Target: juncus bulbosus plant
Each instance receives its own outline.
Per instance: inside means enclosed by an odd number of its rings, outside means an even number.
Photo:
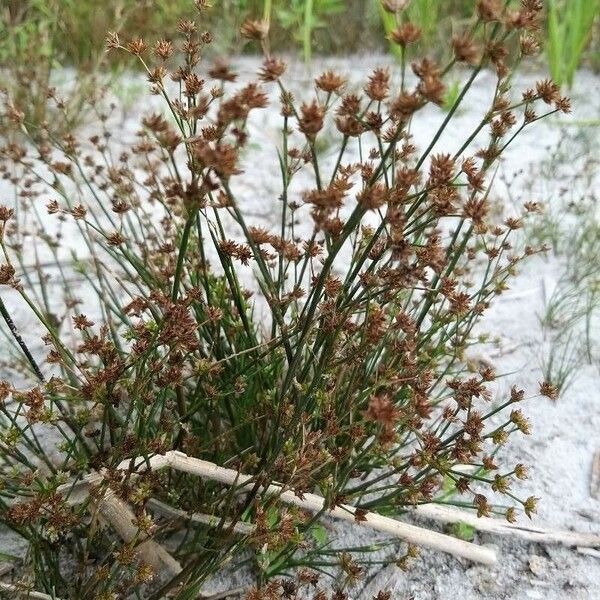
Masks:
[[[541,1],[525,0],[515,7],[492,0],[479,1],[469,28],[452,39],[453,59],[446,65],[410,57],[420,30],[405,20],[402,2],[384,1],[385,8],[397,16],[398,27],[389,35],[403,50],[397,84],[386,69],[376,68],[359,94],[345,92],[345,77],[329,71],[316,78],[314,97],[298,102],[285,85],[285,63],[268,54],[266,22],[248,20],[240,32],[263,47],[266,57],[255,82],[238,86],[235,73],[223,62],[202,71],[201,54],[212,38],[191,21],[180,22],[176,41],[108,38],[108,49],[137,56],[168,111],[144,116],[137,139],[125,147],[112,136],[109,117],[99,105],[100,127],[94,136],[57,138],[43,128],[34,135],[19,108],[6,101],[5,115],[33,144],[6,142],[1,149],[3,175],[15,188],[15,207],[2,206],[0,217],[4,263],[0,267],[6,336],[15,346],[9,364],[15,379],[1,383],[2,461],[1,520],[29,542],[22,580],[60,597],[196,597],[203,583],[227,564],[257,564],[259,585],[247,598],[295,597],[297,586],[317,584],[318,575],[301,569],[295,580],[273,578],[336,555],[350,582],[362,574],[356,555],[319,547],[314,532],[329,508],[345,503],[357,507],[357,521],[374,512],[392,516],[455,491],[457,504],[475,508],[480,516],[499,512],[512,522],[521,508],[528,515],[535,511],[536,498],[521,498],[512,483],[527,474],[524,465],[503,464],[496,452],[515,432],[529,433],[529,423],[518,406],[525,393],[515,387],[507,398],[492,399],[493,367],[467,373],[464,354],[477,340],[474,328],[521,261],[538,249],[513,250],[509,238],[523,218],[491,207],[490,186],[497,163],[520,130],[549,114],[569,111],[569,101],[547,80],[514,95],[510,79],[521,60],[537,51],[536,33]],[[270,104],[280,102],[281,142],[272,159],[278,163],[282,182],[270,205],[280,221],[272,230],[246,213],[243,182],[252,178],[252,147],[247,121]],[[251,485],[231,486],[168,469],[117,468],[124,460],[161,455],[173,450],[252,476]],[[483,68],[497,74],[490,106],[482,106],[479,124],[463,136],[453,154],[438,153],[435,146]],[[425,148],[414,146],[410,131],[424,107],[442,104],[446,80],[455,67],[467,76],[460,95]],[[22,338],[9,308],[25,303],[32,310],[48,350],[43,360]],[[274,481],[300,496],[313,491],[325,498],[327,508],[316,514],[281,506],[276,495],[262,493]],[[318,143],[323,135],[335,135],[336,160],[324,162]],[[82,499],[77,483],[92,473],[95,481]],[[313,181],[299,193],[293,189],[295,177]],[[403,566],[413,549],[389,559]],[[152,562],[147,546],[165,553]],[[64,251],[77,238],[77,255]],[[315,598],[331,597],[314,586]]]

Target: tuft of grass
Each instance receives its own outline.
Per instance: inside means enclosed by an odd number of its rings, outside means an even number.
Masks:
[[[577,372],[588,365],[598,364],[597,331],[600,312],[600,270],[597,259],[600,248],[600,218],[597,199],[593,191],[597,181],[596,140],[585,125],[580,124],[576,129],[562,130],[560,147],[569,147],[569,158],[557,147],[537,172],[532,174],[534,180],[556,180],[560,182],[558,189],[549,188],[543,192],[549,197],[547,209],[528,225],[527,236],[537,244],[544,244],[551,250],[558,267],[557,280],[551,293],[545,300],[544,312],[539,317],[545,333],[547,349],[541,362],[545,377],[563,391],[571,384]]]
[[[275,3],[275,13],[281,26],[285,29],[292,32],[301,45],[303,58],[307,62],[311,61],[313,48],[313,35],[316,30],[329,27],[328,20],[344,11],[344,0],[291,0],[291,2],[281,3]]]
[[[594,24],[600,15],[600,0],[548,0],[547,7],[547,26],[548,30],[547,45],[547,55],[550,71],[554,80],[560,84],[572,87],[576,71],[581,64],[584,52],[591,39]]]

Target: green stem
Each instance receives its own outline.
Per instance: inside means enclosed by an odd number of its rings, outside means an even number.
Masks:
[[[263,20],[269,23],[271,19],[272,7],[272,0],[265,0],[263,10]]]
[[[304,59],[307,63],[311,61],[312,48],[311,41],[313,25],[313,9],[314,0],[306,0],[305,5],[303,32],[303,47]]]
[[[178,296],[185,257],[192,227],[195,223],[197,209],[192,209],[185,224],[179,249],[178,257],[172,292],[172,301],[176,303]]]

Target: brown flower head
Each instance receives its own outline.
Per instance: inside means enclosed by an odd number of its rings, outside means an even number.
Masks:
[[[192,145],[192,150],[194,155],[203,167],[212,167],[218,175],[226,179],[233,175],[241,173],[237,166],[238,160],[238,152],[236,148],[228,144],[220,143],[214,146],[201,143]]]
[[[14,267],[8,264],[0,265],[0,285],[8,285],[12,283],[14,279],[15,271]]]
[[[481,518],[485,516],[486,517],[491,515],[492,508],[487,499],[484,495],[480,494],[476,494],[473,501],[475,506],[477,509],[477,516]]]
[[[346,79],[332,71],[326,71],[315,79],[315,83],[318,88],[328,93],[339,93],[346,83]]]
[[[370,76],[367,84],[364,89],[365,92],[369,98],[375,101],[380,102],[386,99],[389,95],[390,83],[390,74],[388,68],[376,68]]]
[[[527,516],[531,519],[533,513],[537,513],[537,506],[539,498],[533,496],[529,496],[523,504],[524,511]]]
[[[324,125],[325,108],[318,104],[316,100],[314,100],[309,104],[303,103],[301,107],[301,116],[299,120],[299,130],[303,133],[311,140],[315,138]]]
[[[528,419],[523,415],[522,411],[518,410],[513,410],[510,415],[510,421],[523,433],[527,435],[531,434],[531,425]]]
[[[410,22],[407,22],[390,32],[388,39],[404,48],[409,45],[417,42],[421,36],[421,29],[417,26]]]
[[[475,64],[479,61],[480,50],[472,38],[467,34],[455,34],[452,39],[452,44],[455,58],[459,62],[464,62],[470,64]]]
[[[14,214],[14,210],[5,206],[1,205],[0,206],[0,222],[4,223],[11,219],[12,218]]]
[[[478,0],[477,5],[477,12],[480,19],[487,22],[498,21],[502,14],[502,0]]]
[[[0,403],[7,399],[12,392],[13,388],[9,381],[4,380],[0,380]]]
[[[540,394],[552,400],[556,400],[559,395],[559,390],[557,386],[547,381],[546,381],[539,384]]]
[[[275,81],[281,77],[285,71],[287,66],[285,62],[276,58],[271,57],[267,57],[264,61],[261,69],[259,75],[262,81],[267,82]]]
[[[389,191],[383,183],[378,183],[363,190],[358,194],[357,199],[361,206],[369,210],[375,210],[381,208],[387,203],[389,196]]]
[[[407,119],[423,106],[424,102],[423,98],[417,93],[402,92],[401,94],[394,99],[390,106],[390,112],[393,118],[402,118]]]
[[[140,38],[136,38],[127,43],[127,49],[133,54],[137,56],[141,56],[148,48],[148,46],[144,40]]]
[[[208,75],[213,79],[223,81],[232,82],[237,79],[237,74],[231,70],[229,63],[222,59],[218,59],[214,64],[208,71]]]
[[[536,91],[538,96],[547,104],[551,104],[556,101],[560,99],[560,89],[558,85],[549,79],[545,79],[536,83]]]
[[[106,38],[105,43],[107,50],[118,49],[120,46],[120,40],[118,34],[115,32],[108,32]]]
[[[364,414],[367,420],[374,421],[388,427],[393,426],[396,424],[400,417],[400,413],[389,394],[380,394],[372,397],[369,401],[368,407]]]
[[[158,40],[155,44],[153,51],[155,55],[159,57],[162,61],[166,61],[172,56],[173,52],[173,45],[171,41],[165,40]]]
[[[267,38],[269,30],[269,23],[264,20],[251,20],[249,19],[244,22],[240,28],[240,32],[241,36],[247,39],[261,41]]]
[[[540,40],[533,35],[529,34],[523,34],[520,39],[520,47],[521,53],[525,56],[530,56],[537,55],[540,51]]]

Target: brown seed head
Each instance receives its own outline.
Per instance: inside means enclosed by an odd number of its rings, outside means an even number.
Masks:
[[[557,386],[548,381],[544,381],[539,384],[540,394],[552,400],[556,400],[559,395],[559,390]]]
[[[481,494],[475,494],[473,502],[477,509],[477,516],[480,517],[486,516],[486,517],[491,515],[491,507],[488,502],[486,497]]]
[[[545,79],[536,83],[536,91],[538,96],[547,104],[551,104],[556,101],[560,99],[560,89],[558,85],[549,79]]]
[[[565,96],[566,97],[561,97],[555,101],[555,108],[559,111],[565,114],[569,114],[571,111],[571,102],[569,98]]]
[[[358,203],[363,207],[369,210],[376,210],[384,206],[387,202],[389,198],[389,191],[383,183],[378,183],[361,191],[357,196]]]
[[[364,89],[365,92],[369,98],[375,101],[380,102],[386,99],[389,95],[390,83],[390,76],[389,69],[385,68],[376,68],[370,76],[367,84]]]
[[[521,53],[525,56],[530,56],[537,55],[540,51],[540,43],[538,39],[533,35],[527,33],[522,35],[520,39],[520,47]]]
[[[455,34],[452,39],[452,44],[455,58],[459,62],[464,62],[470,64],[475,64],[479,61],[480,50],[471,37],[467,34]]]
[[[171,41],[165,40],[158,40],[155,45],[153,50],[155,55],[164,61],[168,60],[173,54],[173,45]]]
[[[510,507],[505,511],[505,516],[506,520],[510,523],[514,523],[517,521],[516,514],[516,510],[514,507]]]
[[[304,103],[301,107],[301,116],[299,120],[299,130],[303,133],[310,139],[314,139],[324,125],[325,108],[318,104],[316,100],[313,100],[310,104]]]
[[[502,0],[478,0],[477,5],[477,12],[480,19],[487,22],[497,21],[500,19],[502,12]]]
[[[528,478],[528,469],[523,464],[519,463],[514,467],[514,471],[515,475],[518,479],[523,480]]]
[[[115,32],[108,32],[105,43],[107,50],[116,49],[120,48],[120,40],[118,34]]]
[[[315,83],[318,88],[328,93],[338,93],[346,85],[346,79],[332,71],[326,71],[315,79]]]
[[[133,54],[137,56],[141,56],[148,48],[148,46],[145,41],[141,38],[136,38],[128,42],[126,46],[129,51]]]
[[[222,59],[218,59],[208,71],[209,76],[213,79],[230,82],[234,82],[237,78],[237,74],[231,70],[228,62]]]
[[[394,426],[400,417],[400,412],[388,394],[380,394],[374,396],[370,399],[367,411],[365,411],[364,415],[367,420],[374,421],[386,426]]]
[[[0,380],[0,403],[7,399],[11,393],[12,393],[13,389],[12,385],[7,381],[5,380]]]
[[[404,48],[407,46],[416,42],[421,38],[421,29],[417,26],[410,22],[407,22],[390,32],[388,39]]]
[[[393,117],[398,118],[403,118],[407,119],[423,106],[424,102],[423,98],[417,93],[402,92],[396,99],[394,99],[390,106],[390,112]]]
[[[527,435],[531,433],[531,427],[530,423],[520,410],[513,410],[510,415],[510,421],[515,424],[518,429],[523,433]]]
[[[265,82],[270,82],[278,80],[284,73],[287,66],[285,62],[273,57],[267,57],[264,61],[261,69],[259,73],[260,79]]]
[[[178,24],[178,31],[187,37],[192,36],[197,30],[196,23],[192,20],[181,20]]]
[[[8,264],[4,264],[0,266],[0,285],[7,285],[12,283],[15,273],[15,268]]]
[[[529,496],[523,504],[525,514],[531,519],[532,518],[532,514],[537,512],[537,506],[539,498],[533,496]]]
[[[12,218],[14,214],[14,210],[3,205],[0,205],[0,222],[6,223],[4,222],[6,222]]]
[[[249,19],[244,22],[240,28],[240,32],[241,36],[247,39],[261,41],[267,38],[269,30],[269,23],[264,20],[251,20]]]

